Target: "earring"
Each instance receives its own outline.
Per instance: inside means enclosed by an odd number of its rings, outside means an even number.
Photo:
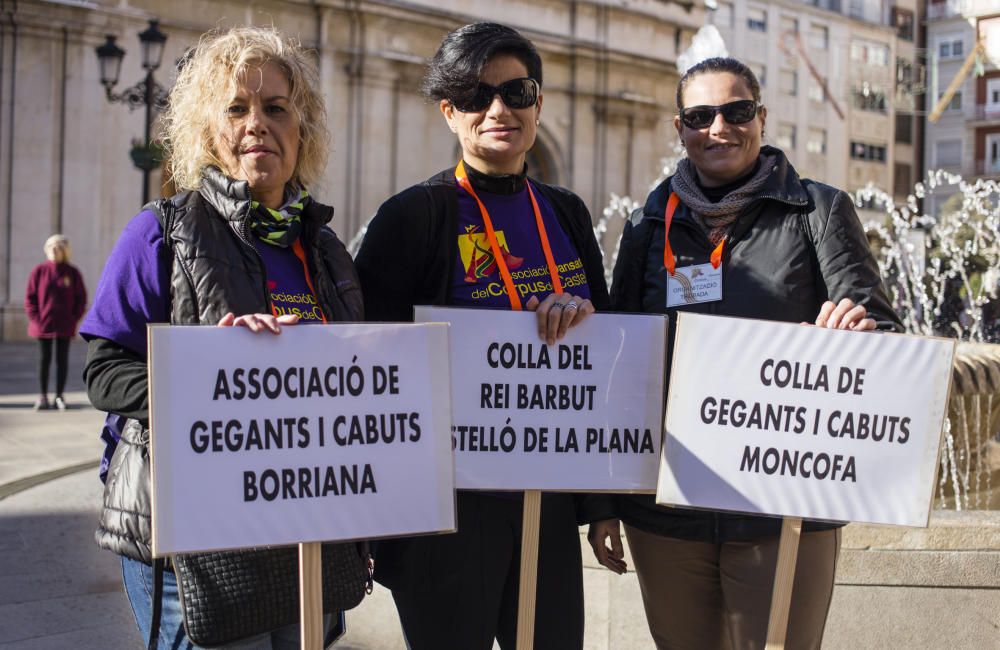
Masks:
[[[540,125],[540,119],[538,118],[536,118],[536,126],[539,125]]]

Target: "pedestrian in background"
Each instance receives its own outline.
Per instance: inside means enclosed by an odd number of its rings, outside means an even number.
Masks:
[[[69,263],[71,253],[68,239],[60,234],[54,234],[45,241],[44,250],[47,261],[35,267],[30,275],[25,295],[25,310],[29,320],[28,335],[39,340],[40,350],[39,376],[40,392],[34,406],[35,411],[50,408],[48,397],[49,370],[51,365],[53,345],[55,343],[56,373],[56,389],[53,405],[60,410],[65,410],[66,404],[63,394],[67,378],[69,341],[75,336],[77,326],[85,311],[87,296],[82,276],[78,269]]]

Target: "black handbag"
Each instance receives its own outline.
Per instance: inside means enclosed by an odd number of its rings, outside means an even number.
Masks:
[[[287,547],[175,555],[173,559],[185,630],[189,638],[197,645],[211,647],[269,631],[299,622],[300,603],[299,592],[298,547]],[[351,609],[360,603],[369,585],[369,570],[360,548],[355,543],[327,544],[322,545],[323,612],[330,613]]]
[[[174,555],[171,560],[176,576],[186,634],[199,646],[221,645],[299,622],[299,582],[297,546]],[[156,649],[162,608],[162,584],[165,561],[151,556],[149,430],[136,420],[129,420],[121,433],[121,440],[110,462],[97,541],[101,547],[154,566],[154,583],[148,648]],[[322,552],[323,612],[330,613],[350,609],[358,605],[366,593],[371,593],[372,583],[367,543],[324,543]],[[123,530],[133,531],[131,538],[120,534]]]

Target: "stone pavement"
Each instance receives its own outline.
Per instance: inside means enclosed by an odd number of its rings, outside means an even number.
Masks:
[[[77,340],[71,347],[70,374],[66,396],[71,407],[67,412],[30,410],[36,395],[36,345],[32,343],[0,343],[0,608],[0,650],[58,649],[100,650],[143,647],[121,583],[117,557],[96,547],[93,536],[102,493],[96,470],[102,447],[98,437],[103,416],[88,405],[80,377],[86,348]],[[653,647],[641,616],[622,616],[623,608],[641,607],[634,573],[622,579],[592,564],[584,571],[587,603],[587,650],[622,648],[642,650]],[[348,632],[335,646],[347,650],[401,650],[405,648],[390,594],[378,585],[373,595],[347,614]]]

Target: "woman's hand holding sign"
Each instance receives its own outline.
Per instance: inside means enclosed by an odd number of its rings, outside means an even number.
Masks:
[[[217,326],[224,327],[234,326],[247,328],[254,332],[269,331],[275,334],[280,334],[282,325],[295,325],[300,318],[292,313],[278,316],[263,313],[242,315],[237,317],[230,311],[220,319]]]
[[[532,296],[525,304],[526,311],[536,311],[539,335],[548,345],[552,345],[558,340],[564,337],[568,329],[579,324],[591,314],[596,312],[591,300],[565,293],[559,294],[552,294],[547,296],[542,302],[536,296]]]
[[[876,329],[876,320],[867,317],[867,310],[863,305],[857,304],[845,297],[837,303],[826,301],[822,306],[814,324],[819,327],[834,329],[845,329],[857,331],[870,331]]]

